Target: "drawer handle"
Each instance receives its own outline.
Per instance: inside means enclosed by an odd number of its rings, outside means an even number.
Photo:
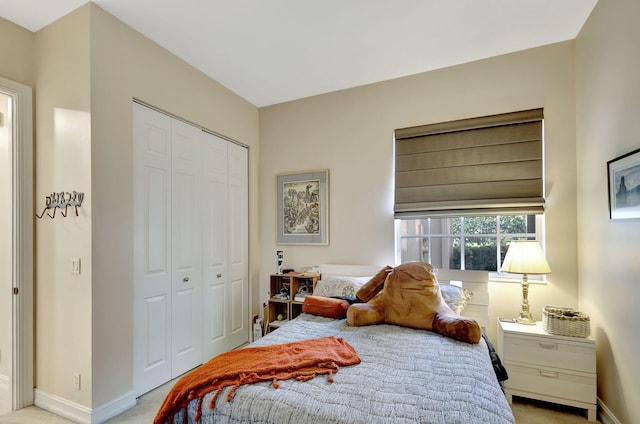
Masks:
[[[550,378],[557,378],[558,376],[557,372],[552,372],[540,371],[540,375],[543,377]]]
[[[558,345],[555,343],[544,343],[540,342],[539,345],[541,348],[546,349],[557,349]]]

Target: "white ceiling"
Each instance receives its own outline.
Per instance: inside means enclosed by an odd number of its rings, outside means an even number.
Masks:
[[[598,0],[93,0],[96,4],[258,107],[395,78],[575,38]],[[36,31],[84,4],[87,0],[0,0],[0,16],[32,31]]]

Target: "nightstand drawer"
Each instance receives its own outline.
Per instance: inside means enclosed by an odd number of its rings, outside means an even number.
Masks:
[[[596,365],[595,346],[591,343],[574,342],[544,337],[524,336],[506,334],[504,338],[504,348],[503,346],[504,357],[508,358],[512,362],[516,362],[534,365],[547,366],[569,370],[593,373]]]
[[[567,373],[555,369],[528,367],[511,364],[505,364],[509,377],[505,382],[505,388],[534,393],[539,393],[549,396],[593,404],[596,402],[596,374],[586,375]]]

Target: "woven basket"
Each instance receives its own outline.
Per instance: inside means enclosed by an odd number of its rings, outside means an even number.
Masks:
[[[588,315],[570,308],[548,305],[543,308],[543,330],[551,334],[575,337],[588,337],[590,334],[590,320]]]

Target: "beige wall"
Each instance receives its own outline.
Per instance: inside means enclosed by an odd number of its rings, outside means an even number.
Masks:
[[[91,89],[92,161],[91,174],[93,198],[92,211],[93,229],[92,250],[93,254],[92,303],[93,404],[95,409],[132,388],[133,275],[133,215],[132,98],[137,98],[197,124],[215,131],[249,146],[250,180],[250,204],[255,205],[257,197],[258,109],[131,29],[95,5],[91,5]],[[250,215],[250,252],[257,252],[257,208],[252,208]],[[257,282],[257,261],[253,260],[251,274]]]
[[[637,301],[640,297],[640,221],[608,221],[606,162],[618,156],[640,148],[640,128],[639,124],[640,102],[640,51],[638,47],[640,28],[636,22],[640,12],[640,3],[635,0],[600,0],[576,41],[577,95],[578,217],[579,239],[580,307],[591,314],[592,332],[597,339],[598,395],[620,423],[638,422],[640,418],[640,369],[637,365],[640,347],[637,311]]]
[[[34,57],[33,53],[34,37],[33,33],[1,17],[0,18],[0,59],[0,76],[32,87],[34,83]]]
[[[37,102],[37,165],[36,196],[38,208],[44,204],[44,197],[54,190],[85,191],[85,198],[79,217],[44,219],[37,223],[37,332],[36,349],[37,389],[95,411],[132,391],[133,321],[133,296],[132,101],[134,97],[248,145],[250,154],[250,204],[257,203],[258,109],[122,23],[92,3],[89,3],[36,33]],[[250,213],[250,249],[257,252],[257,212]],[[82,258],[82,275],[69,274],[70,257]],[[82,373],[82,387],[79,392],[73,388],[73,372]],[[257,282],[257,261],[252,262],[251,276]]]
[[[260,180],[261,298],[266,299],[268,276],[275,268],[275,250],[284,250],[285,267],[296,267],[325,263],[394,264],[394,222],[393,218],[392,137],[395,128],[543,107],[545,114],[546,232],[546,250],[553,273],[549,276],[547,285],[533,285],[529,293],[534,317],[541,320],[541,309],[546,303],[577,307],[576,186],[575,175],[574,42],[566,42],[413,76],[267,107],[260,110]],[[283,246],[275,244],[275,183],[276,173],[328,168],[330,173],[330,244],[326,246]],[[496,336],[496,316],[516,316],[520,309],[521,286],[513,283],[496,283],[491,285],[491,324],[489,336]]]
[[[45,197],[54,192],[85,192],[85,199],[77,218],[73,212],[66,219],[58,212],[53,220],[46,215],[36,222],[36,341],[36,388],[43,394],[55,395],[81,405],[91,405],[91,265],[91,166],[89,21],[88,8],[82,8],[36,33],[35,38],[36,122],[36,150],[35,209],[42,209],[45,205]],[[70,275],[70,257],[80,257],[82,261],[82,274]],[[82,390],[74,390],[73,372],[81,373]]]

